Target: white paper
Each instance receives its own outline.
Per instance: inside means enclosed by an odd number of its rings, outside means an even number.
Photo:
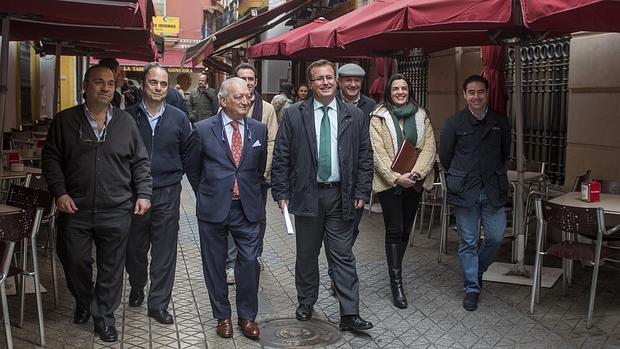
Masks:
[[[287,204],[284,204],[283,207],[282,211],[284,216],[286,228],[287,230],[287,234],[292,235],[296,234],[295,233],[291,220],[288,210]]]

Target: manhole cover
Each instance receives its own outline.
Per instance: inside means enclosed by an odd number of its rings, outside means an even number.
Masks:
[[[325,321],[314,319],[302,322],[292,318],[280,319],[268,320],[261,325],[260,343],[265,346],[280,348],[302,347],[323,346],[334,344],[341,339],[340,331],[336,327]]]

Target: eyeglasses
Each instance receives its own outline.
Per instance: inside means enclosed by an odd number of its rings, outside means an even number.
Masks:
[[[81,120],[79,130],[79,137],[80,141],[87,145],[96,146],[100,144],[101,143],[105,142],[107,131],[106,133],[107,129],[104,125],[103,131],[100,137],[95,136],[95,139],[89,138],[90,137],[84,135],[83,128],[83,120]]]
[[[327,76],[321,76],[315,77],[309,80],[312,81],[325,81],[329,82],[334,81],[335,77],[330,75],[325,75]]]

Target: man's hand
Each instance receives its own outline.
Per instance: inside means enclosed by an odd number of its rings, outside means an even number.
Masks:
[[[365,204],[365,200],[361,199],[354,199],[354,203],[355,209],[357,209],[364,208]]]
[[[56,200],[56,203],[58,210],[64,213],[73,214],[77,211],[78,211],[78,209],[71,197],[67,194],[65,194],[61,196]]]
[[[137,199],[134,210],[134,214],[139,215],[144,215],[150,208],[151,204],[149,200],[145,199]]]
[[[415,183],[415,181],[411,179],[411,174],[412,173],[408,172],[401,175],[396,180],[396,184],[397,184],[405,188],[411,188]]]
[[[281,199],[283,200],[278,200],[276,201],[278,206],[281,210],[282,212],[283,210],[284,205],[285,205],[289,206],[288,205],[289,200],[287,199]]]

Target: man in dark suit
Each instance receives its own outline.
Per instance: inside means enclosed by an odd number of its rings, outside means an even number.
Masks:
[[[267,149],[267,130],[264,124],[246,116],[250,105],[251,96],[244,80],[234,77],[223,82],[219,93],[221,112],[208,119],[195,123],[199,143],[188,162],[187,174],[196,196],[203,269],[214,317],[218,320],[217,335],[229,339],[233,334],[225,271],[225,263],[227,251],[227,235],[231,233],[238,250],[235,271],[237,278],[237,306],[238,322],[245,337],[258,339],[260,332],[255,320],[258,309],[259,266],[257,256],[260,237],[259,230],[263,207],[260,185],[266,167]]]
[[[340,329],[345,330],[366,330],[373,327],[372,323],[364,320],[359,316],[359,285],[352,248],[353,244],[353,222],[355,210],[363,207],[370,196],[373,171],[372,152],[369,136],[369,118],[358,108],[336,98],[336,71],[333,63],[325,60],[320,60],[308,65],[307,78],[313,91],[313,97],[292,105],[285,111],[275,142],[272,167],[272,195],[280,207],[288,205],[290,213],[295,214],[297,256],[295,277],[299,305],[296,311],[296,318],[301,321],[311,320],[313,307],[318,298],[319,276],[318,257],[324,237],[327,241],[326,253],[333,262],[333,272],[341,314]]]

